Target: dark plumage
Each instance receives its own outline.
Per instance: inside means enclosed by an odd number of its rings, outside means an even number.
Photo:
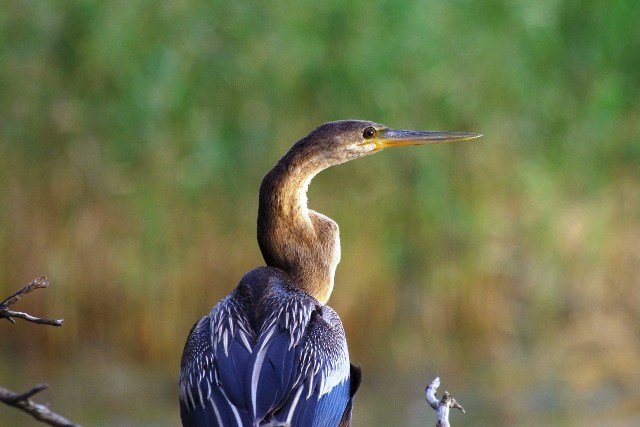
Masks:
[[[306,192],[311,179],[323,169],[394,146],[472,139],[480,135],[464,133],[396,131],[379,124],[363,121],[338,121],[324,124],[296,143],[265,177],[260,188],[258,223],[258,241],[267,266],[254,269],[245,275],[235,289],[194,325],[185,344],[180,373],[180,404],[183,426],[274,426],[278,425],[324,427],[349,426],[351,417],[352,399],[360,383],[360,369],[350,365],[344,330],[337,314],[326,304],[333,288],[335,270],[340,260],[339,228],[330,218],[307,208]]]

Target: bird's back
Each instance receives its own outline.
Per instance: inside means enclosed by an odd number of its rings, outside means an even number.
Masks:
[[[282,271],[275,268],[261,267],[246,274],[234,291],[216,305],[209,315],[199,320],[191,331],[183,353],[180,376],[180,397],[181,417],[184,426],[263,426],[272,425],[335,427],[340,423],[350,400],[350,369],[348,352],[343,328],[338,316],[330,307],[321,305],[313,298],[293,285]]]

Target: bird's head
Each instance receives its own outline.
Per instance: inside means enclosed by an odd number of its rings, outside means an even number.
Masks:
[[[293,147],[295,151],[305,153],[308,157],[308,161],[316,163],[322,168],[338,164],[374,153],[386,148],[415,145],[442,143],[467,140],[477,138],[483,135],[477,133],[457,132],[430,131],[396,130],[375,122],[356,120],[343,120],[326,123],[315,129]]]

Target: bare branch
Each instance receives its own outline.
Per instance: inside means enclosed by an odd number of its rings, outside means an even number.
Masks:
[[[77,427],[79,426],[60,415],[52,411],[45,405],[33,402],[30,398],[36,394],[47,388],[47,384],[38,384],[29,391],[19,394],[2,387],[0,387],[0,400],[8,405],[15,407],[29,414],[38,420],[49,425],[57,427]]]
[[[30,390],[21,394],[16,394],[13,396],[2,400],[6,403],[11,404],[19,401],[29,399],[39,392],[44,390],[48,388],[47,384],[42,383],[37,385]]]
[[[440,380],[437,376],[432,382],[426,389],[426,399],[430,406],[436,411],[440,402],[436,395],[437,388],[440,386]]]
[[[436,395],[437,390],[440,385],[440,380],[437,376],[426,389],[426,399],[429,404],[436,412],[437,416],[436,427],[450,427],[449,418],[448,420],[450,408],[456,408],[465,413],[464,409],[446,390],[444,393],[442,399],[439,400]]]
[[[44,324],[54,326],[62,326],[64,321],[63,319],[48,319],[35,317],[27,313],[9,310],[9,307],[21,299],[25,295],[38,288],[45,288],[49,286],[46,276],[43,276],[35,279],[30,283],[17,291],[9,297],[0,303],[0,318],[5,318],[15,324],[14,318],[20,318],[27,321],[39,324]]]
[[[0,386],[0,401],[6,404],[19,409],[29,414],[38,420],[49,425],[59,427],[72,427],[79,426],[60,415],[52,411],[45,405],[36,403],[31,400],[33,396],[47,388],[47,384],[39,384],[24,393],[17,393]],[[9,307],[18,301],[25,295],[38,288],[45,288],[49,286],[46,275],[35,279],[30,283],[17,291],[0,303],[0,318],[5,318],[15,324],[14,318],[20,318],[30,322],[55,326],[63,326],[63,319],[45,319],[36,317],[27,313],[9,310]]]

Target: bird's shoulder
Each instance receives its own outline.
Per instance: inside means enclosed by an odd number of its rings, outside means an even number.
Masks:
[[[296,286],[283,270],[271,267],[258,267],[245,274],[235,289],[215,306],[209,316],[212,323],[214,342],[224,340],[225,331],[232,335],[246,335],[246,339],[253,345],[272,328],[276,327],[281,331],[291,335],[292,345],[300,343],[304,335],[326,332],[336,339],[344,338],[344,330],[338,314],[329,306],[320,304],[317,300]]]

